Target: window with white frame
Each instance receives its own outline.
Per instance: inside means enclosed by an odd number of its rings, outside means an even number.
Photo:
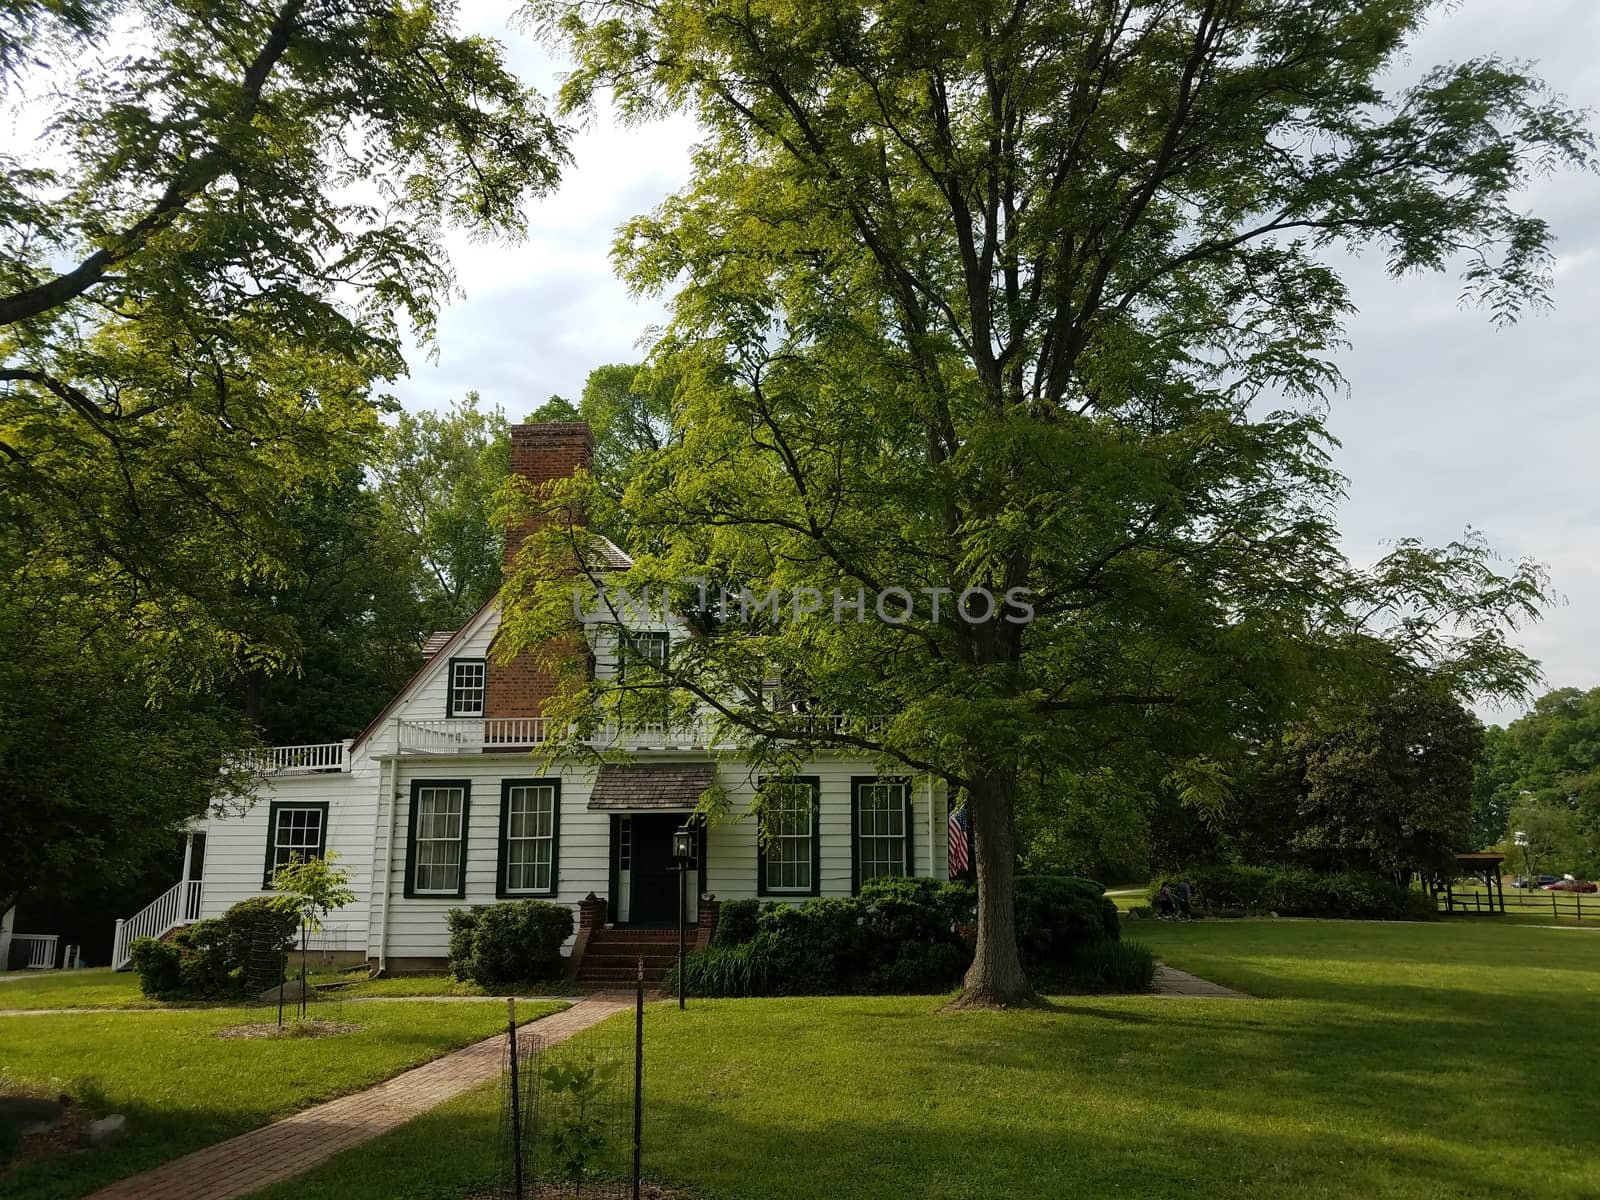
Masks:
[[[813,894],[817,889],[817,783],[813,780],[769,781],[763,785],[762,817],[765,833],[760,849],[760,891],[771,894],[792,893]]]
[[[467,797],[466,785],[420,782],[415,785],[413,795],[413,833],[411,891],[416,895],[437,894],[460,895],[463,882]]]
[[[908,784],[905,780],[861,779],[854,780],[856,877],[858,884],[879,876],[904,876],[909,874]]]
[[[502,838],[503,842],[501,890],[506,894],[528,892],[555,892],[556,847],[558,814],[558,791],[555,782],[542,781],[516,782],[508,781],[504,786]]]
[[[303,805],[276,803],[271,806],[269,817],[269,840],[264,883],[268,885],[278,869],[297,861],[302,862],[322,856],[325,846],[327,808],[325,804]]]
[[[450,665],[448,713],[449,717],[475,717],[484,715],[486,683],[486,665],[483,659],[452,659]]]

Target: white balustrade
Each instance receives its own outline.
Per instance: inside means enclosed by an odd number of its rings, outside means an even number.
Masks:
[[[397,721],[399,753],[437,755],[482,753],[486,751],[534,748],[558,737],[562,732],[554,723],[543,717],[513,718],[408,718]],[[719,734],[717,722],[707,718],[683,724],[649,723],[627,725],[613,721],[604,723],[582,741],[597,748],[625,750],[691,750],[736,748],[739,738],[738,730],[725,730]],[[802,736],[877,732],[884,726],[882,719],[861,719],[839,715],[778,714],[774,723],[783,730]]]
[[[295,745],[266,748],[251,758],[250,765],[267,774],[295,774],[345,771],[348,767],[345,742]]]
[[[56,952],[59,935],[28,934],[14,934],[12,938],[13,943],[24,943],[28,945],[29,959],[26,965],[28,969],[50,969],[56,966]]]
[[[187,880],[175,885],[132,918],[118,921],[115,929],[112,959],[113,968],[120,970],[130,963],[132,943],[141,938],[161,938],[177,927],[197,921],[201,912],[203,885],[201,880]]]

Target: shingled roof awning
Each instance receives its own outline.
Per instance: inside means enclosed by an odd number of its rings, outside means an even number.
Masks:
[[[712,763],[666,764],[606,764],[601,767],[588,803],[588,809],[613,811],[660,810],[677,811],[694,809],[701,795],[714,783],[715,767]]]

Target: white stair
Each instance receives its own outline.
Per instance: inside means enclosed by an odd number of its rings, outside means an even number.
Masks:
[[[186,880],[178,883],[133,917],[117,921],[112,952],[112,966],[118,970],[125,969],[131,962],[130,946],[140,938],[161,938],[174,929],[197,921],[201,910],[202,880]]]

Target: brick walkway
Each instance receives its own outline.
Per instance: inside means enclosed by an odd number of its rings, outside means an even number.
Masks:
[[[1220,985],[1158,962],[1152,984],[1152,991],[1158,996],[1238,999],[1250,999],[1247,994]]]
[[[300,1173],[346,1149],[363,1143],[500,1074],[506,1041],[502,1033],[408,1071],[370,1089],[316,1106],[261,1128],[179,1158],[152,1171],[117,1182],[93,1194],[87,1200],[230,1200]],[[526,1046],[537,1040],[553,1045],[632,1005],[633,997],[626,993],[598,993],[567,1009],[522,1027],[519,1035]]]

